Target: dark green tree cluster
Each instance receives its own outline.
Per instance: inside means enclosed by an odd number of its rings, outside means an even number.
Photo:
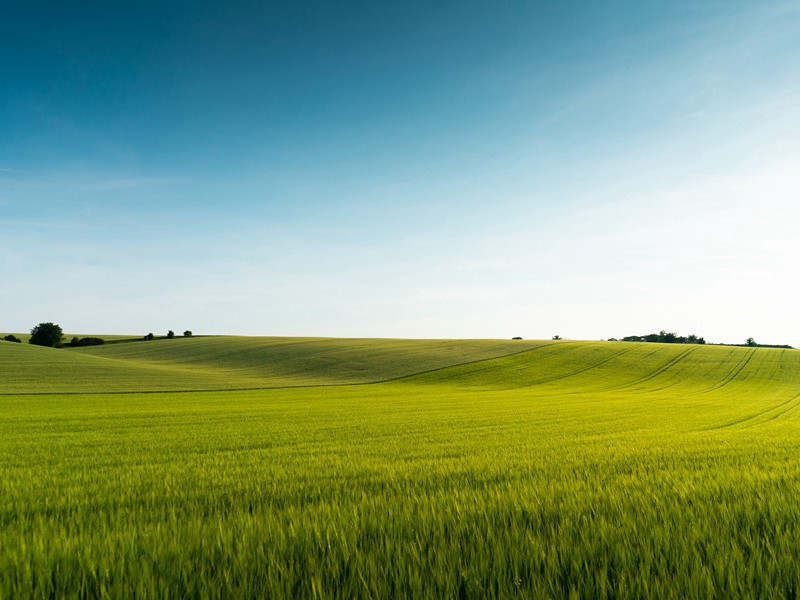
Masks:
[[[22,341],[21,339],[12,334],[8,334],[2,338],[4,341],[17,343],[21,343]]]
[[[60,326],[51,322],[37,324],[31,331],[31,336],[29,340],[30,344],[57,348],[63,346],[63,332]]]
[[[663,343],[690,344],[706,344],[705,338],[692,334],[685,336],[680,336],[673,332],[667,332],[663,330],[658,333],[654,333],[642,336],[631,336],[623,337],[622,341],[650,342]]]

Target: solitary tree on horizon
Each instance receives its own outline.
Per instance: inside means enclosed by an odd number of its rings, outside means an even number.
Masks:
[[[29,344],[51,347],[61,347],[63,340],[63,332],[60,326],[51,322],[40,323],[31,330],[31,337],[29,340]]]

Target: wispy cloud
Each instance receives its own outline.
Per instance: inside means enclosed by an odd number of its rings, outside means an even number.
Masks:
[[[78,188],[84,191],[101,192],[123,190],[147,186],[167,185],[183,183],[187,180],[179,178],[155,178],[142,177],[138,178],[131,178],[111,179],[79,184]]]
[[[0,167],[0,173],[4,173],[20,175],[36,175],[36,173],[31,171],[24,170],[4,167]]]
[[[24,182],[38,186],[55,187],[63,189],[71,189],[86,192],[104,192],[124,190],[143,187],[178,184],[187,182],[187,178],[175,177],[149,177],[145,176],[119,177],[103,177],[104,173],[56,172],[41,172],[4,167],[0,167],[0,175],[4,174],[20,176]]]
[[[74,221],[64,221],[36,219],[0,219],[0,226],[15,229],[20,229],[25,231],[36,230],[46,228],[50,229],[69,230],[88,230],[91,226],[87,224]],[[0,204],[2,204],[2,199],[0,199]]]

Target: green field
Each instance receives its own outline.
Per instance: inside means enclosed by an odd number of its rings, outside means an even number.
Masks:
[[[57,350],[0,342],[0,598],[41,597],[509,597],[797,597],[800,579],[800,350],[599,342],[419,341],[208,337]]]

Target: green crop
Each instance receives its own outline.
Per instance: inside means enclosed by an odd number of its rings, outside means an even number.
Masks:
[[[506,355],[539,346],[542,342],[490,340],[357,340],[322,338],[256,338],[216,336],[212,337],[180,338],[57,350],[27,345],[0,343],[0,392],[36,393],[161,391],[168,390],[220,390],[291,386],[334,385],[382,381],[437,368]]]
[[[106,360],[108,372],[119,369],[125,387],[136,384],[135,373],[182,373],[195,388],[236,373],[268,385],[375,380],[402,377],[386,383],[227,391],[102,394],[0,395],[0,597],[518,597],[796,597],[800,576],[800,351],[633,343],[545,342],[516,346],[509,342],[407,342],[376,340],[316,340],[288,349],[296,341],[199,338],[79,350],[19,349],[41,351],[42,361],[73,360],[73,385],[100,391],[89,374]],[[33,372],[33,354],[13,363],[5,346],[0,357],[0,392],[40,391],[42,383],[5,373]],[[168,389],[178,384],[166,378],[140,382],[142,389]],[[105,391],[114,392],[113,379],[104,379]]]

